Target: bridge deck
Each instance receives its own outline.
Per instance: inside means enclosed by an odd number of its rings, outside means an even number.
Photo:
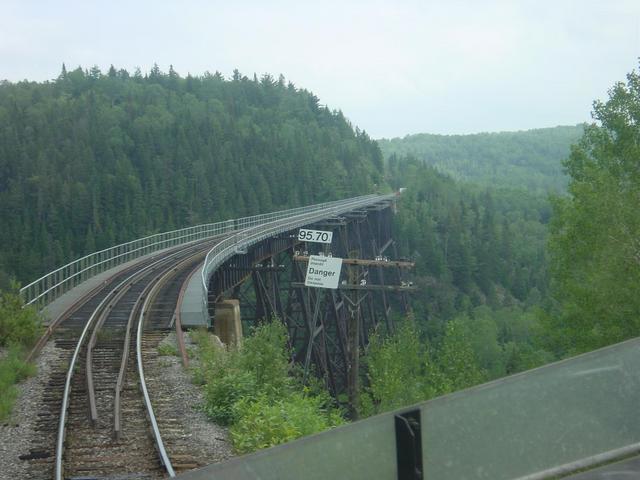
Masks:
[[[75,303],[105,282],[108,282],[110,278],[137,264],[147,261],[153,257],[160,256],[169,251],[177,249],[174,247],[170,247],[134,259],[105,271],[86,280],[60,296],[43,308],[41,312],[46,326],[55,320],[63,314]],[[186,244],[176,248],[183,248]]]
[[[183,327],[187,328],[204,326],[207,327],[202,311],[202,276],[201,278],[202,267],[200,267],[191,277],[185,290],[184,296],[180,307],[181,321]]]
[[[142,261],[161,252],[156,252],[151,254],[138,258],[112,268],[106,271],[96,275],[84,281],[56,299],[43,308],[42,313],[44,320],[44,324],[48,325],[63,314],[75,303],[95,289],[109,280],[113,276]]]

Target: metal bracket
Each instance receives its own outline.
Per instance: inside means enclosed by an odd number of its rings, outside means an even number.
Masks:
[[[397,462],[398,480],[422,480],[423,476],[421,432],[420,410],[413,410],[394,416],[395,422]]]

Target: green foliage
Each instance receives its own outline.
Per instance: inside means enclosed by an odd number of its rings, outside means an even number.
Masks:
[[[15,384],[21,380],[35,374],[36,370],[35,365],[27,363],[22,359],[24,355],[22,349],[18,346],[11,346],[8,351],[5,358],[0,360],[0,422],[6,420],[11,413],[15,401],[18,393]]]
[[[27,377],[35,374],[35,365],[27,363],[23,360],[25,356],[24,350],[33,344],[40,334],[41,326],[40,318],[34,308],[30,307],[23,308],[24,304],[19,294],[19,289],[16,283],[10,282],[9,290],[0,292],[0,346],[6,347],[6,356],[0,360],[0,421],[5,420],[10,414],[17,395],[16,383]]]
[[[232,440],[237,451],[242,453],[284,442],[343,423],[341,414],[332,404],[330,397],[316,385],[305,387],[293,376],[294,370],[289,360],[291,355],[288,349],[286,328],[279,320],[275,319],[256,328],[239,349],[228,349],[212,342],[211,337],[202,331],[195,336],[198,347],[200,365],[196,371],[195,379],[204,385],[205,401],[204,410],[211,419],[220,424],[231,425]]]
[[[367,415],[390,410],[415,403],[433,395],[432,387],[427,380],[431,362],[413,322],[405,321],[398,328],[394,335],[385,335],[381,332],[377,332],[370,336],[368,350],[364,358],[367,371],[367,387],[361,396],[362,402],[361,408],[362,414]]]
[[[555,295],[562,304],[561,313],[548,319],[549,343],[559,355],[568,355],[589,350],[640,335],[640,211],[638,206],[640,195],[640,76],[634,71],[627,76],[627,82],[614,85],[606,102],[595,102],[593,116],[596,122],[586,127],[583,138],[573,149],[565,165],[570,176],[569,197],[555,200],[550,246]]]
[[[206,401],[205,410],[211,419],[220,424],[225,425],[233,424],[238,418],[234,405],[241,400],[253,401],[259,397],[276,398],[291,390],[292,380],[289,376],[289,353],[287,349],[287,339],[286,328],[278,320],[258,326],[238,350],[229,350],[213,345],[205,345],[209,350],[203,354],[207,360],[201,362],[205,380],[205,395]]]
[[[475,385],[479,383],[540,365],[556,358],[543,345],[545,337],[543,325],[546,319],[539,307],[548,303],[548,286],[546,253],[547,227],[552,208],[544,195],[529,191],[486,188],[457,182],[408,154],[404,159],[393,155],[388,164],[389,181],[394,188],[407,187],[400,200],[394,230],[401,255],[415,260],[414,280],[419,292],[412,296],[415,321],[402,326],[390,337],[375,333],[365,359],[367,376],[361,397],[363,413],[368,414],[395,408]]]
[[[515,307],[493,309],[483,306],[458,315],[445,323],[443,337],[431,341],[423,336],[412,318],[400,324],[392,336],[377,332],[371,334],[369,347],[364,357],[367,374],[361,396],[361,411],[365,416],[402,407],[507,375],[543,365],[556,359],[552,353],[542,348],[544,331],[542,322],[543,314],[537,307],[526,309]]]
[[[385,158],[396,160],[404,156],[412,156],[430,166],[459,180],[470,181],[487,187],[520,188],[536,193],[545,193],[549,191],[565,191],[567,179],[562,170],[561,162],[569,153],[571,144],[578,140],[584,128],[579,125],[514,132],[484,133],[469,135],[445,135],[417,134],[389,140],[378,140]]]
[[[213,421],[221,425],[230,425],[235,423],[238,419],[238,411],[236,407],[237,402],[244,400],[250,402],[255,401],[260,392],[260,387],[256,382],[255,377],[249,372],[244,372],[234,368],[231,368],[226,371],[214,376],[206,383],[205,390],[205,404],[204,411]]]
[[[479,363],[471,343],[471,338],[462,320],[455,319],[447,323],[442,344],[437,354],[437,362],[440,372],[438,390],[444,393],[459,390],[482,382],[487,379],[486,373],[480,368]]]
[[[417,321],[432,340],[444,335],[444,326],[447,321],[478,306],[487,305],[494,309],[519,304],[542,304],[547,300],[548,282],[546,255],[547,227],[551,207],[545,197],[522,191],[486,190],[470,185],[462,185],[411,158],[389,165],[391,185],[408,187],[401,197],[393,235],[398,241],[401,256],[416,260],[415,283],[420,288],[413,301]]]
[[[21,345],[32,345],[38,337],[41,327],[41,322],[36,310],[32,307],[23,308],[24,304],[19,294],[17,283],[12,285],[11,289],[4,292],[0,292],[0,346],[16,344]]]
[[[372,192],[383,180],[383,161],[378,145],[364,132],[352,128],[341,112],[320,105],[319,99],[308,91],[267,75],[252,81],[238,72],[231,80],[225,80],[220,73],[181,77],[175,72],[164,73],[155,67],[146,77],[114,69],[114,75],[103,75],[98,69],[88,72],[79,69],[63,73],[53,82],[0,82],[0,269],[24,282],[87,252],[94,251],[155,232]]]
[[[460,321],[454,320],[447,323],[445,335],[440,346],[429,350],[429,342],[420,340],[420,335],[413,321],[408,320],[401,324],[393,335],[383,336],[377,333],[372,335],[370,347],[365,356],[365,362],[367,369],[367,385],[362,393],[362,414],[368,415],[398,408],[480,383],[486,379],[486,374],[481,368],[466,330]]]
[[[260,393],[272,397],[277,396],[291,386],[289,358],[290,360],[290,353],[287,346],[288,335],[285,326],[275,318],[272,322],[259,325],[244,342],[239,353],[237,360],[239,369],[250,374],[255,380],[255,384],[260,388]]]
[[[315,397],[296,392],[282,398],[274,399],[264,396],[251,400],[244,399],[235,404],[235,409],[238,420],[229,431],[235,448],[238,453],[246,453],[286,442],[343,424],[344,420],[335,409],[327,408],[323,397]]]
[[[178,354],[178,350],[176,346],[172,344],[168,343],[163,343],[158,346],[158,354],[161,356],[177,356]]]

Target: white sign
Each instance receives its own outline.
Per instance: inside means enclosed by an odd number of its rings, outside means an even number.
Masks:
[[[302,241],[322,243],[330,244],[332,242],[332,238],[333,232],[329,231],[324,231],[305,229],[300,229],[298,235],[298,240]]]
[[[342,262],[341,258],[310,255],[309,259],[305,281],[305,286],[311,287],[328,288],[334,289],[338,288]]]

